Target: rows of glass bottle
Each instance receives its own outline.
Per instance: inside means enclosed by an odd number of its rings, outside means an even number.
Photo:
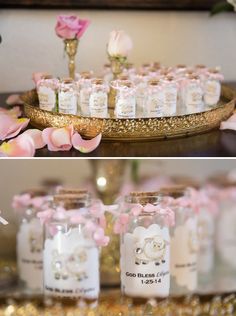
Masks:
[[[187,67],[184,65],[179,65],[175,67],[163,67],[156,63],[137,69],[127,65],[123,72],[115,79],[112,78],[112,73],[109,66],[106,66],[103,75],[98,78],[95,77],[92,71],[88,72],[83,72],[76,75],[76,80],[68,79],[57,79],[50,76],[45,76],[38,82],[37,87],[40,108],[44,110],[55,111],[60,113],[105,118],[110,116],[109,108],[113,108],[112,116],[119,118],[152,117],[161,117],[195,113],[203,111],[217,105],[220,99],[222,76],[217,68],[210,69],[202,65],[198,65],[194,67]]]
[[[224,190],[212,186],[208,186],[198,191],[174,187],[164,188],[158,192],[152,192],[132,193],[120,202],[116,211],[111,211],[114,218],[114,231],[121,236],[120,262],[121,270],[121,287],[123,294],[133,297],[140,297],[147,298],[185,295],[197,291],[199,283],[207,285],[213,274],[215,262],[215,240],[217,235],[217,253],[225,269],[235,271],[236,265],[232,257],[232,250],[235,249],[234,218],[236,218],[234,206],[235,194],[234,187]],[[44,292],[48,297],[68,299],[82,299],[93,303],[98,299],[100,286],[99,275],[99,257],[100,247],[108,245],[108,237],[104,235],[105,223],[104,209],[100,202],[92,203],[90,195],[86,192],[82,193],[75,190],[69,193],[62,190],[53,199],[44,192],[27,193],[17,196],[14,200],[14,207],[21,216],[21,220],[17,237],[17,254],[19,277],[26,291],[40,293]],[[215,201],[220,197],[219,204]],[[228,231],[224,230],[227,223]],[[43,238],[43,229],[45,233]]]

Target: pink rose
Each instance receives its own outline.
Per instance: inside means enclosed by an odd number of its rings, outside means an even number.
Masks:
[[[87,28],[89,24],[89,20],[83,20],[77,17],[78,16],[66,15],[59,15],[57,18],[57,23],[55,29],[57,36],[64,39],[80,39],[80,38],[83,34]]]
[[[109,56],[114,57],[127,57],[133,46],[131,38],[123,31],[122,30],[118,31],[113,30],[110,34],[110,36],[107,49],[108,51]]]

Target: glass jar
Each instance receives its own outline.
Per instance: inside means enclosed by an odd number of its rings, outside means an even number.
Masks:
[[[198,205],[198,226],[199,242],[198,265],[198,281],[200,289],[204,289],[209,284],[212,279],[215,268],[215,232],[216,220],[218,213],[218,205],[217,201],[214,196],[211,195],[211,190],[209,190],[207,186],[206,186],[199,189],[197,193]]]
[[[39,101],[39,105],[40,109],[49,111],[53,111],[57,112],[58,110],[57,98],[59,81],[55,78],[54,78],[50,75],[49,75],[42,77],[42,78],[37,84],[37,92]]]
[[[209,69],[205,76],[206,78],[204,82],[204,101],[206,105],[212,107],[212,106],[216,106],[220,99],[221,93],[221,82],[223,79],[223,75],[219,73],[219,71],[215,69]]]
[[[173,76],[168,75],[168,76],[163,79],[162,80],[161,82],[163,86],[164,100],[164,115],[167,116],[172,116],[176,114],[177,108],[177,103],[178,87],[176,81],[175,81]]]
[[[183,101],[186,109],[186,113],[191,114],[191,113],[195,113],[203,111],[204,107],[203,98],[203,92],[202,85],[200,79],[198,75],[188,75],[185,82],[183,93],[184,99]]]
[[[114,227],[115,232],[120,232],[120,245],[121,290],[123,295],[138,300],[168,297],[170,288],[170,244],[169,227],[172,223],[168,223],[168,217],[172,212],[169,210],[165,212],[163,208],[161,213],[160,206],[161,199],[158,192],[134,192],[126,196],[121,211],[120,216]],[[122,223],[126,223],[121,230],[117,229]]]
[[[146,110],[146,117],[162,117],[164,114],[164,97],[163,88],[158,80],[153,79],[148,82],[148,84]]]
[[[54,196],[54,200],[55,206],[50,218],[45,224],[45,232],[43,258],[44,276],[44,292],[47,298],[51,298],[54,301],[58,301],[64,304],[78,306],[79,303],[92,305],[96,304],[99,294],[100,289],[99,284],[99,248],[94,239],[94,233],[97,227],[97,219],[90,214],[90,210],[91,200],[89,194],[62,194]]]
[[[80,77],[77,83],[78,97],[78,107],[81,114],[81,115],[85,116],[89,116],[90,115],[89,110],[89,101],[91,90],[91,86],[92,76],[91,72],[84,72],[80,74]]]
[[[135,82],[136,95],[136,99],[137,115],[141,117],[143,117],[145,112],[147,95],[147,91],[148,81],[149,79],[148,72],[142,72],[142,71],[136,74],[134,82]]]
[[[160,189],[160,191],[163,196],[163,203],[169,206],[175,213],[175,226],[171,228],[171,256],[170,260],[171,264],[170,267],[171,277],[170,294],[173,296],[180,296],[193,293],[197,288],[197,267],[198,243],[198,238],[197,215],[192,205],[192,203],[189,189],[181,186],[170,186],[165,188]]]
[[[229,277],[228,283],[232,278],[232,274],[235,274],[236,270],[236,258],[233,254],[235,253],[236,249],[236,229],[235,231],[236,223],[236,181],[230,180],[227,176],[223,175],[217,175],[219,176],[212,177],[209,181],[214,199],[219,202],[219,212],[216,224],[216,250],[217,268],[217,272],[223,277]]]
[[[59,113],[77,115],[77,93],[75,83],[71,78],[67,78],[69,79],[63,79],[60,81],[59,88],[58,98],[59,108]]]
[[[136,112],[135,90],[131,81],[127,80],[120,80],[116,88],[115,107],[115,116],[118,118],[135,118]]]
[[[46,192],[40,189],[33,189],[14,197],[13,202],[13,207],[20,220],[16,240],[16,244],[17,261],[19,280],[20,285],[23,291],[28,294],[42,294],[43,288],[43,229],[40,224],[37,214],[46,206],[47,200]]]
[[[101,79],[93,79],[92,82],[91,88],[91,92],[89,100],[89,106],[90,116],[95,117],[102,118],[106,118],[108,115],[108,93],[109,89],[108,85],[104,83],[105,82]]]

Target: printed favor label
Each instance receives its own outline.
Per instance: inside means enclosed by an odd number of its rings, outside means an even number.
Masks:
[[[214,264],[214,232],[215,228],[214,223],[214,218],[208,211],[204,209],[199,215],[198,218],[198,223],[199,243],[198,264],[198,271],[201,273],[210,273],[213,268]]]
[[[17,235],[17,260],[20,280],[24,282],[29,289],[35,290],[42,291],[43,287],[43,260],[42,250],[43,242],[43,230],[39,220],[35,218],[30,221],[31,222],[22,223],[19,228]]]
[[[136,106],[135,97],[133,97],[125,98],[121,96],[117,96],[116,103],[116,110],[115,108],[117,118],[135,118],[135,108]]]
[[[166,87],[164,90],[164,109],[165,115],[170,116],[175,114],[176,113],[177,101],[177,88],[173,87]]]
[[[227,264],[233,268],[234,269],[236,269],[236,255],[235,257],[236,249],[236,209],[235,204],[231,203],[225,203],[225,204],[221,210],[220,215],[220,217],[218,221],[217,230],[217,248],[219,255],[223,262]]]
[[[216,105],[218,102],[220,98],[221,90],[221,85],[219,82],[212,80],[214,81],[208,80],[205,85],[205,89],[204,100],[207,105]]]
[[[75,93],[67,91],[67,92],[62,91],[60,92],[59,93],[59,112],[65,114],[71,114],[76,115],[77,113],[77,98]]]
[[[105,93],[101,91],[102,92],[92,93],[90,96],[89,103],[90,115],[94,117],[99,117],[104,118],[102,117],[107,117],[108,102],[108,98],[107,93]]]
[[[44,247],[44,289],[46,294],[50,294],[51,296],[72,297],[81,297],[89,299],[96,299],[99,294],[99,251],[93,241],[84,239],[79,228],[72,228],[67,234],[63,233],[59,231],[52,239],[46,239]]]
[[[40,109],[49,111],[53,111],[56,105],[56,94],[54,90],[48,87],[44,86],[40,86],[38,89],[38,94]]]
[[[203,101],[202,99],[203,95],[201,87],[197,86],[188,86],[190,87],[186,87],[185,104],[187,108],[188,113],[195,113],[201,111],[203,106]]]
[[[197,255],[199,246],[198,245],[197,221],[196,217],[187,219],[184,225],[178,226],[174,229],[174,234],[171,240],[171,276],[175,278],[176,284],[181,287],[186,287],[190,291],[196,290],[197,284]]]
[[[164,100],[164,95],[161,93],[155,93],[157,94],[153,94],[149,96],[148,95],[147,102],[147,107],[146,105],[147,111],[147,117],[161,117],[163,116]]]
[[[129,296],[136,297],[165,297],[169,295],[170,281],[170,273],[169,269],[170,259],[170,245],[169,230],[167,227],[161,228],[156,223],[147,228],[141,227],[136,227],[132,233],[124,233],[123,240],[121,243],[121,280],[123,293]]]
[[[79,103],[81,110],[82,114],[85,115],[89,115],[89,105],[90,91],[87,89],[81,89],[79,96]]]

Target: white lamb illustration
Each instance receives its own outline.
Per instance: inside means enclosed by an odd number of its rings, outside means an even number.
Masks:
[[[42,252],[43,242],[43,235],[42,231],[36,230],[30,230],[29,233],[29,239],[30,251],[33,253],[38,253]]]
[[[87,259],[87,255],[85,250],[82,248],[77,247],[71,254],[60,254],[57,249],[53,251],[52,268],[52,270],[54,274],[55,279],[59,280],[61,279],[66,280],[69,278],[73,278],[79,281],[81,281],[89,277],[87,275],[85,272],[85,263]]]
[[[161,263],[165,263],[165,260],[166,246],[169,245],[169,242],[165,240],[160,236],[158,235],[154,235],[156,236],[146,238],[141,240],[137,240],[137,241],[134,246],[135,246],[134,253],[135,251],[135,262],[137,265],[142,264],[147,264],[151,262],[155,262],[155,265],[160,265]]]
[[[81,281],[88,278],[88,277],[85,271],[87,258],[87,254],[85,250],[83,248],[79,247],[77,247],[74,251],[69,257],[67,261],[67,268],[70,275],[77,279],[79,281]]]
[[[54,250],[52,254],[52,261],[51,265],[52,267],[52,271],[56,280],[61,280],[59,279],[67,280],[69,277],[69,272],[68,272],[66,264],[68,259],[68,255],[66,254],[61,254],[57,251],[59,250]]]

